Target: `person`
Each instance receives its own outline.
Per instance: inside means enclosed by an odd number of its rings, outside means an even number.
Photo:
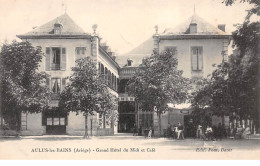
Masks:
[[[177,139],[180,139],[181,136],[181,139],[184,139],[183,129],[184,129],[183,125],[179,122],[178,123],[178,135]]]
[[[250,128],[248,127],[246,127],[242,134],[242,138],[249,138],[250,133],[251,135]]]
[[[172,134],[171,135],[171,130],[172,126],[169,122],[167,128],[167,137],[170,138]]]
[[[201,138],[202,130],[202,126],[200,125],[197,126],[196,136],[199,140]]]
[[[142,136],[142,126],[140,125],[138,133],[139,136]]]
[[[217,138],[218,139],[221,141],[223,137],[224,132],[223,134],[224,130],[223,125],[220,123],[219,122],[217,129],[217,134],[216,132]]]
[[[208,140],[212,140],[212,136],[213,132],[212,127],[208,126],[207,125],[206,131],[205,135],[206,133],[206,137]]]
[[[218,130],[218,126],[214,125],[213,124],[212,131],[213,131],[212,133],[212,137],[215,141],[216,140],[218,139],[218,135],[219,131]]]
[[[137,136],[137,130],[136,125],[134,125],[133,130],[133,136]]]
[[[148,136],[148,131],[149,133],[147,126],[144,131],[145,137],[146,139]]]

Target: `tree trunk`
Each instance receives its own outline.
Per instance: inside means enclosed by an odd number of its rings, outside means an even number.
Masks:
[[[89,138],[88,129],[88,115],[86,113],[85,118],[85,133],[84,138]]]
[[[158,121],[159,125],[158,123],[159,131],[159,137],[161,137],[161,113],[158,113]]]
[[[17,112],[19,113],[16,113],[16,137],[20,137],[21,129],[21,112]]]
[[[103,115],[103,129],[107,128],[106,127],[106,123],[105,112]]]
[[[225,115],[222,115],[222,125],[225,126]]]
[[[1,124],[0,124],[2,128],[3,126],[3,116],[1,108],[0,107],[0,112],[1,120]]]

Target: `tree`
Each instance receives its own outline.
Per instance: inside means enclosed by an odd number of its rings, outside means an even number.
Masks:
[[[223,0],[223,4],[224,2],[226,6],[230,6],[234,4],[235,2],[239,1],[240,3],[244,3],[246,2],[252,5],[253,6],[249,11],[248,9],[248,13],[246,17],[245,21],[248,22],[251,16],[255,14],[259,16],[260,14],[260,1],[258,0]]]
[[[41,112],[47,105],[49,97],[49,93],[48,89],[45,85],[45,81],[47,77],[47,74],[43,72],[38,72],[39,65],[42,59],[43,54],[40,47],[35,48],[28,42],[18,42],[14,41],[10,44],[4,44],[1,51],[0,56],[0,82],[0,87],[1,95],[0,100],[1,104],[1,110],[2,116],[11,129],[16,129],[19,136],[21,125],[21,112],[37,113]]]
[[[259,22],[250,22],[250,18],[253,14],[260,15],[259,11],[260,1],[252,0],[243,0],[240,2],[248,2],[254,5],[248,12],[248,14],[243,24],[237,26],[237,30],[232,33],[234,49],[233,54],[229,56],[228,62],[224,62],[218,66],[218,67],[212,74],[212,75],[194,95],[193,104],[197,111],[203,111],[203,107],[207,106],[215,115],[229,115],[231,119],[235,118],[240,120],[249,118],[256,122],[256,128],[259,128],[259,117],[260,95],[260,70],[259,66],[260,58],[260,47],[259,42],[260,38],[259,34],[260,24]],[[231,5],[237,0],[225,0],[225,5]],[[205,104],[205,98],[207,102]]]
[[[188,91],[190,88],[189,83],[190,83],[188,79],[182,76],[183,71],[177,69],[177,65],[178,63],[176,57],[168,50],[167,50],[161,54],[155,53],[151,57],[145,58],[133,77],[129,81],[128,86],[129,84],[129,93],[134,95],[136,99],[142,106],[142,110],[147,111],[154,111],[154,109],[157,114],[159,119],[159,133],[161,136],[161,114],[168,110],[168,104],[171,103],[175,104],[184,102],[188,97]]]
[[[110,93],[108,87],[105,83],[104,77],[98,72],[96,63],[89,57],[84,58],[76,60],[77,66],[72,68],[73,74],[69,78],[69,83],[61,94],[60,107],[64,109],[64,110],[68,112],[72,111],[77,113],[82,112],[85,117],[85,138],[89,138],[88,131],[88,116],[93,115],[94,111],[109,115],[114,116],[112,110],[115,109],[116,97]]]
[[[196,82],[197,86],[196,90],[193,93],[192,105],[194,109],[193,114],[197,119],[201,119],[199,121],[200,125],[204,120],[203,116],[204,117],[210,116],[210,114],[221,116],[224,123],[224,115],[228,115],[231,111],[230,99],[231,99],[230,93],[230,89],[227,81],[228,69],[228,63],[224,62],[219,65],[218,65],[216,70],[212,72],[211,76],[208,77],[203,79]]]

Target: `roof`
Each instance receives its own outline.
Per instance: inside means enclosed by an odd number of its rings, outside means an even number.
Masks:
[[[35,36],[53,36],[54,26],[55,23],[59,23],[63,26],[62,33],[58,35],[60,36],[78,35],[89,35],[89,34],[84,32],[84,30],[77,25],[69,16],[69,15],[65,13],[65,14],[62,15],[40,26],[27,33],[20,35],[18,35],[18,37]]]
[[[187,19],[186,21],[179,25],[174,28],[170,28],[166,29],[165,30],[164,32],[160,34],[160,36],[175,35],[230,35],[225,32],[219,29],[215,26],[212,25],[201,18],[195,14],[194,15]],[[189,30],[190,24],[197,24],[197,33],[190,33],[190,28]]]
[[[153,38],[151,37],[145,41],[141,44],[127,53],[120,56],[119,57],[118,55],[116,60],[118,64],[122,67],[127,64],[127,59],[130,58],[133,62],[132,67],[136,67],[140,65],[142,63],[142,59],[145,57],[148,57],[152,55],[153,51]]]

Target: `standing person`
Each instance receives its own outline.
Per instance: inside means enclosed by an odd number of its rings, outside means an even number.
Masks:
[[[174,127],[174,131],[173,134],[175,139],[179,138],[178,137],[178,127],[175,123]]]
[[[219,139],[221,141],[223,137],[223,133],[224,131],[223,126],[220,122],[218,125],[217,132],[217,139]]]
[[[133,132],[133,136],[137,136],[137,129],[135,124],[134,123]]]
[[[146,127],[144,131],[145,137],[146,139],[148,136],[148,128]]]
[[[218,139],[219,127],[215,125],[214,124],[212,128],[213,132],[212,136],[214,140],[217,140]]]
[[[184,129],[183,125],[179,122],[178,123],[178,138],[176,139],[180,139],[181,136],[181,139],[184,139],[183,129]]]
[[[208,126],[207,125],[206,133],[206,137],[208,140],[212,140],[212,136],[213,132],[212,127]]]
[[[170,138],[171,136],[171,129],[172,127],[170,123],[168,123],[167,130],[167,137]]]
[[[140,125],[138,133],[139,136],[142,136],[142,126]]]
[[[202,130],[202,126],[200,125],[197,126],[196,136],[199,140],[201,137]]]

